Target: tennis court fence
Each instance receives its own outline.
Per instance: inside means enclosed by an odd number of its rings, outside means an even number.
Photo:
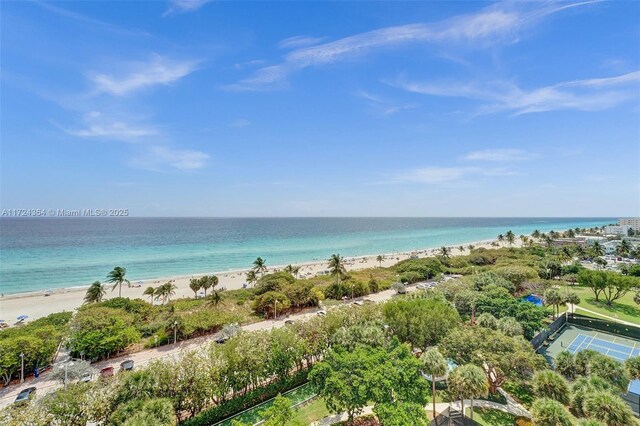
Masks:
[[[567,313],[567,322],[571,324],[587,327],[612,334],[637,340],[640,340],[640,323],[637,327],[610,321],[603,319],[591,317],[576,313]]]

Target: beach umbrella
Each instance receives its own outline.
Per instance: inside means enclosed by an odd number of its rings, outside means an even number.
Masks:
[[[26,319],[29,317],[26,315],[21,315],[17,317],[17,320],[21,321]]]

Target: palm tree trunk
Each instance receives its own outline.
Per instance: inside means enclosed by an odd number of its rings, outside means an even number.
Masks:
[[[474,412],[474,400],[475,399],[471,398],[471,420],[473,420]]]
[[[121,281],[119,284],[119,298],[121,297],[121,293],[122,283]]]
[[[436,398],[435,379],[433,373],[431,377],[432,385],[432,393],[433,413],[433,417],[435,420],[436,414]]]

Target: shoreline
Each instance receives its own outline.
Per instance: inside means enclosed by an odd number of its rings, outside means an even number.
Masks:
[[[50,296],[45,296],[46,289],[32,292],[4,295],[0,300],[1,319],[5,320],[8,325],[13,325],[18,315],[28,315],[26,323],[53,313],[68,311],[74,311],[83,304],[87,286],[70,287],[54,289]],[[137,298],[149,301],[149,297],[142,294],[148,286],[155,286],[171,280],[177,287],[173,299],[188,298],[194,298],[194,293],[189,287],[189,282],[191,278],[214,274],[218,276],[219,280],[218,289],[234,290],[241,289],[250,268],[217,272],[138,280],[132,283],[131,287],[122,286],[122,297]],[[431,247],[405,251],[382,254],[383,260],[381,265],[376,259],[377,255],[362,255],[345,257],[345,266],[348,271],[379,267],[391,267],[400,261],[408,259],[413,254],[423,257],[432,256],[436,254],[439,247]],[[322,273],[328,268],[327,264],[328,260],[317,261],[313,260],[291,264],[301,268],[297,278],[303,279],[312,277]],[[468,255],[467,245],[474,245],[478,248],[492,248],[491,244],[498,239],[488,239],[468,242],[454,246],[445,246],[453,249],[451,256]],[[103,300],[107,300],[117,296],[115,291],[110,290],[111,286],[106,284],[107,292]],[[271,273],[286,267],[288,265],[274,265],[268,267],[267,273]],[[519,247],[522,243],[517,239],[512,247]],[[462,253],[456,249],[460,246],[466,247]]]
[[[138,283],[142,286],[153,284],[157,281],[164,283],[171,281],[182,280],[201,277],[206,275],[227,276],[230,274],[245,274],[252,269],[230,269],[222,271],[218,271],[180,275],[138,279],[131,283],[131,287],[126,288],[139,288]],[[57,294],[71,293],[85,291],[91,286],[87,285],[76,285],[78,286],[63,287],[31,291],[29,292],[4,294],[0,299],[0,303],[5,300],[21,299],[38,296],[43,296],[48,291]],[[383,257],[394,256],[410,256],[412,253],[423,254],[437,250],[441,247],[422,248],[409,251],[396,251],[382,254]],[[311,260],[291,263],[292,266],[298,267],[319,266],[324,263],[328,263],[328,260]],[[374,260],[380,254],[364,254],[347,257],[343,257],[345,261],[353,261],[359,259]],[[470,245],[482,246],[489,245],[493,242],[498,242],[495,238],[457,244],[466,247]],[[282,270],[290,264],[268,266],[267,274],[275,271],[273,270]],[[513,247],[519,247],[522,242],[515,242]],[[457,246],[445,246],[451,249],[457,249]],[[108,288],[110,284],[102,283]],[[459,253],[451,254],[455,256]]]

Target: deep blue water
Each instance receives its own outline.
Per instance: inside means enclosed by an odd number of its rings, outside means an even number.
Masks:
[[[156,278],[248,268],[257,256],[265,258],[270,266],[328,258],[333,253],[349,256],[386,253],[461,244],[491,238],[510,229],[517,235],[530,233],[536,229],[543,231],[606,225],[617,220],[612,218],[120,218],[49,218],[27,219],[1,218],[0,223],[0,292],[7,294],[54,288],[88,285],[95,280],[104,280],[106,274],[116,265],[126,267],[131,280]]]

